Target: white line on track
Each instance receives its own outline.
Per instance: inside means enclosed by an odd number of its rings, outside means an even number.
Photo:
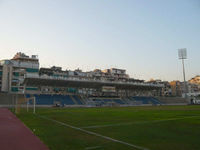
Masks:
[[[96,125],[92,126],[80,127],[84,129],[91,128],[102,128],[107,127],[122,126],[130,125],[139,124],[153,123],[164,122],[169,121],[180,120],[189,118],[193,118],[200,117],[200,116],[190,116],[188,117],[176,118],[164,119],[160,120],[146,121],[140,121],[136,122],[122,123],[111,124],[103,125]]]
[[[103,138],[114,142],[123,144],[137,149],[142,150],[150,150],[144,147],[139,146],[125,142],[111,138],[100,134],[94,132],[88,131],[84,129],[70,125],[56,120],[43,116],[37,115],[39,117],[50,121],[55,122],[64,126],[74,129],[81,131],[88,134]]]

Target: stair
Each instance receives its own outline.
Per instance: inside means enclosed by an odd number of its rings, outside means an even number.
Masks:
[[[78,97],[84,106],[86,104],[84,99],[83,99],[81,95],[79,96]]]
[[[75,104],[78,105],[77,101],[75,99],[71,94],[70,97]]]

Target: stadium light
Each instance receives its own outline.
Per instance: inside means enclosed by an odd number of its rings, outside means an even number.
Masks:
[[[187,88],[185,76],[185,72],[184,59],[187,59],[187,49],[185,48],[181,48],[183,49],[178,49],[178,53],[179,59],[183,60],[182,61],[183,71],[184,85],[184,96],[186,99]]]

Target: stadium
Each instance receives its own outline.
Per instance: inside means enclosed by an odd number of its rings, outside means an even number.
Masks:
[[[200,149],[198,142],[198,138],[200,109],[199,105],[190,105],[191,101],[187,98],[175,97],[166,97],[162,95],[165,87],[163,83],[152,83],[141,80],[130,78],[124,69],[113,68],[104,70],[97,69],[89,72],[84,72],[79,69],[74,71],[64,70],[60,67],[43,68],[39,68],[39,60],[36,55],[28,56],[23,53],[17,53],[12,59],[0,61],[1,88],[0,99],[0,106],[4,108],[8,108],[33,132],[42,142],[36,142],[34,146],[42,146],[36,148],[29,146],[36,141],[22,136],[23,141],[21,145],[27,144],[31,149],[69,150],[77,150],[81,149],[90,150],[147,150],[151,150],[155,149],[159,150],[180,149],[185,150]],[[19,120],[15,118],[12,125],[16,125]],[[4,109],[0,117],[5,119]],[[15,144],[21,143],[16,139]]]
[[[33,98],[36,106],[50,107],[54,106],[65,107],[89,107],[120,106],[135,106],[139,105],[143,106],[162,105],[177,103],[185,105],[189,103],[185,98],[167,98],[162,96],[162,92],[165,84],[159,83],[151,83],[129,77],[126,73],[126,70],[114,68],[103,70],[96,69],[96,70],[88,72],[83,72],[79,69],[73,71],[67,70],[63,71],[61,67],[39,68],[39,60],[36,55],[28,56],[23,53],[17,53],[11,60],[2,60],[1,63],[1,94],[2,99],[1,104],[12,105],[11,100],[18,104],[21,101],[31,105],[33,104]]]
[[[200,0],[173,0],[169,1],[149,0],[81,0],[0,0],[0,83],[0,150],[200,150],[200,74],[199,70],[200,58],[200,35]]]

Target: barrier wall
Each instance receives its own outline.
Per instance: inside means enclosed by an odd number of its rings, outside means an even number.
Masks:
[[[156,97],[161,103],[166,104],[188,104],[189,102],[189,100],[185,98],[177,97]]]

